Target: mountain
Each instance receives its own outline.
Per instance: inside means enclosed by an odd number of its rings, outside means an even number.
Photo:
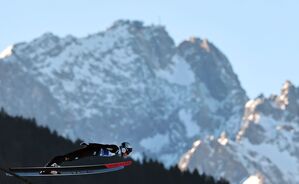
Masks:
[[[281,90],[280,95],[273,95],[267,98],[262,95],[252,100],[248,101],[245,105],[245,110],[241,128],[237,135],[235,140],[229,140],[224,133],[219,137],[211,137],[205,140],[199,140],[195,142],[190,150],[184,154],[180,162],[180,169],[184,170],[188,169],[192,170],[197,169],[201,172],[208,173],[212,173],[216,177],[225,177],[232,183],[240,183],[243,179],[252,175],[258,177],[261,183],[270,184],[276,184],[285,183],[292,184],[299,183],[299,146],[298,142],[299,138],[299,88],[294,86],[290,81],[286,81]]]
[[[227,58],[209,41],[198,38],[191,38],[176,45],[163,26],[145,25],[141,22],[120,20],[104,31],[81,38],[70,36],[61,38],[51,33],[47,33],[27,43],[18,43],[10,47],[0,54],[0,106],[4,107],[10,114],[28,117],[35,117],[39,124],[49,127],[60,134],[73,140],[79,138],[89,142],[103,142],[118,143],[125,140],[131,142],[136,151],[135,158],[141,157],[143,153],[164,163],[168,167],[178,162],[181,156],[193,141],[212,135],[216,137],[225,132],[228,137],[233,139],[241,127],[244,106],[248,98],[230,64]]]
[[[232,183],[239,183],[247,179],[269,184],[287,183],[291,184],[299,182],[298,174],[299,106],[299,89],[289,81],[284,84],[280,94],[268,97],[260,96],[255,99],[249,100],[227,58],[216,46],[207,40],[193,37],[176,45],[163,26],[146,25],[138,21],[119,20],[104,31],[81,38],[77,38],[73,36],[59,37],[51,33],[47,33],[27,43],[18,43],[9,47],[0,53],[0,106],[4,107],[10,114],[36,118],[39,125],[46,126],[64,136],[74,140],[79,138],[88,142],[119,143],[123,141],[131,142],[135,151],[134,158],[141,158],[143,154],[163,162],[168,168],[178,162],[181,170],[195,170],[215,176],[216,178],[225,177]]]
[[[22,180],[12,177],[8,177],[4,175],[2,168],[25,166],[40,166],[44,164],[52,157],[59,154],[63,154],[71,151],[80,148],[79,141],[74,143],[52,132],[47,128],[37,126],[34,120],[25,119],[21,117],[13,117],[9,115],[2,109],[0,111],[0,143],[1,147],[0,156],[0,183],[11,184],[20,184]],[[199,175],[198,172],[191,173],[189,172],[181,173],[177,167],[173,167],[168,170],[160,163],[150,160],[143,160],[143,162],[133,161],[132,165],[120,171],[96,175],[69,177],[34,177],[26,178],[30,183],[57,184],[64,184],[69,183],[76,184],[89,183],[87,184],[100,183],[108,183],[137,184],[142,183],[146,184],[155,183],[172,183],[176,184],[183,183],[223,184],[228,184],[224,179],[217,181],[212,177],[205,175]],[[73,165],[90,163],[88,164],[108,163],[124,160],[119,157],[105,158],[90,158],[68,163]]]

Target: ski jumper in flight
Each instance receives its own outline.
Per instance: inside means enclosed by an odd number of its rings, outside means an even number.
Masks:
[[[46,167],[59,167],[63,162],[76,160],[87,157],[97,156],[104,157],[108,157],[117,155],[122,157],[126,157],[132,152],[132,148],[130,144],[128,142],[124,142],[119,146],[111,144],[101,144],[93,143],[85,144],[87,143],[82,143],[80,144],[84,147],[82,148],[74,151],[70,153],[68,153],[64,155],[57,156],[50,160],[45,166]]]

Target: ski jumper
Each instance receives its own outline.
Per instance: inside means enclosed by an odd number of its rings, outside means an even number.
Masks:
[[[85,157],[98,156],[104,157],[108,157],[116,155],[120,155],[120,148],[116,145],[91,143],[89,144],[84,144],[84,147],[80,149],[67,154],[54,157],[51,161],[46,164],[45,167],[50,167],[54,165],[52,164],[61,165],[63,162],[77,160]]]

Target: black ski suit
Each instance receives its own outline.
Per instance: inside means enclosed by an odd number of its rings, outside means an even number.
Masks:
[[[67,154],[63,155],[57,156],[50,160],[45,166],[46,167],[51,167],[55,162],[57,165],[61,165],[63,162],[67,161],[71,161],[80,159],[85,157],[96,156],[113,156],[119,154],[120,154],[119,147],[116,145],[99,144],[95,143],[91,143],[89,144],[83,144],[84,147],[82,148]]]

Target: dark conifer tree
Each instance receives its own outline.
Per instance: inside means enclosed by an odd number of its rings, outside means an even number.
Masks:
[[[58,135],[55,131],[51,132],[48,128],[36,126],[35,119],[27,120],[19,116],[17,117],[10,117],[1,107],[0,114],[0,167],[5,168],[19,166],[41,166],[47,162],[51,157],[71,151],[80,147],[78,143],[82,142],[79,140],[74,143]],[[51,177],[29,178],[33,184],[37,183],[50,184],[86,184],[96,184],[100,183],[105,184],[111,183],[116,184],[154,184],[165,183],[177,184],[181,183],[188,184],[194,183],[195,184],[228,184],[224,179],[220,180],[216,182],[213,178],[205,175],[199,175],[196,170],[192,173],[186,172],[182,173],[176,166],[166,170],[162,164],[154,160],[145,158],[142,162],[134,161],[133,165],[125,169],[118,172],[87,176],[57,177]],[[113,158],[107,158],[103,159],[99,158],[90,158],[66,164],[87,164],[120,161],[120,157],[115,157]],[[19,184],[21,182],[15,178],[5,176],[3,172],[0,172],[0,184]]]

